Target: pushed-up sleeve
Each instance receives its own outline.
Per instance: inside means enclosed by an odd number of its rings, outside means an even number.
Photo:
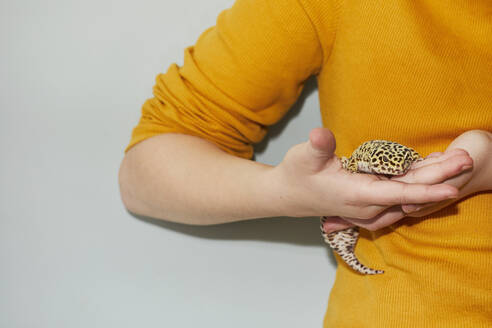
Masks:
[[[214,27],[208,29],[200,36],[195,45],[185,49],[183,66],[171,65],[166,73],[157,75],[152,98],[147,100],[142,107],[142,113],[139,123],[134,129],[127,150],[139,142],[155,135],[172,132],[192,135],[207,139],[228,153],[250,159],[253,154],[253,144],[259,142],[265,135],[267,126],[275,123],[284,115],[296,100],[309,76],[318,73],[322,63],[322,51],[315,28],[298,0],[237,0],[233,6],[220,14]]]

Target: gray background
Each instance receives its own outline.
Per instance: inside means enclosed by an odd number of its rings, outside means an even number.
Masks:
[[[321,241],[317,219],[274,218],[209,227],[193,227],[131,216],[121,204],[117,183],[117,171],[132,128],[139,118],[141,105],[150,96],[155,76],[174,62],[182,65],[183,49],[194,43],[204,29],[214,24],[219,12],[232,5],[233,0],[129,1],[90,0],[70,1],[0,0],[0,151],[0,327],[233,327],[320,327],[335,271],[333,259]],[[266,141],[257,148],[256,160],[277,165],[290,147],[306,140],[311,128],[321,125],[315,80],[310,80],[301,98],[285,119],[271,130]]]

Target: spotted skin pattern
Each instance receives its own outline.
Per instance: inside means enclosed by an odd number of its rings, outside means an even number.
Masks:
[[[348,171],[354,173],[365,173],[383,175],[401,175],[406,173],[414,162],[422,160],[420,155],[415,150],[394,142],[383,140],[371,140],[363,143],[355,150],[349,158],[342,157],[342,167]],[[321,230],[324,241],[337,253],[348,266],[361,274],[368,275],[383,274],[384,270],[377,270],[367,267],[359,262],[354,252],[355,246],[357,242],[359,234],[359,227],[353,227],[329,233],[325,233],[323,226],[327,219],[324,215],[320,220],[321,224]]]

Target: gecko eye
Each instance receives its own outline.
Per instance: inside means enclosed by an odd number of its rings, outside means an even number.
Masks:
[[[412,155],[410,152],[406,152],[404,158],[403,164],[402,164],[404,172],[405,171],[407,171],[410,167],[413,162]]]

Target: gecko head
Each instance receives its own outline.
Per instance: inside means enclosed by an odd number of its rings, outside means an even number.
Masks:
[[[371,170],[373,173],[393,176],[398,175],[402,175],[406,173],[410,168],[413,162],[416,160],[415,157],[416,152],[412,149],[398,144],[393,145],[393,147],[389,147],[386,149],[381,149],[373,154],[370,160]]]

